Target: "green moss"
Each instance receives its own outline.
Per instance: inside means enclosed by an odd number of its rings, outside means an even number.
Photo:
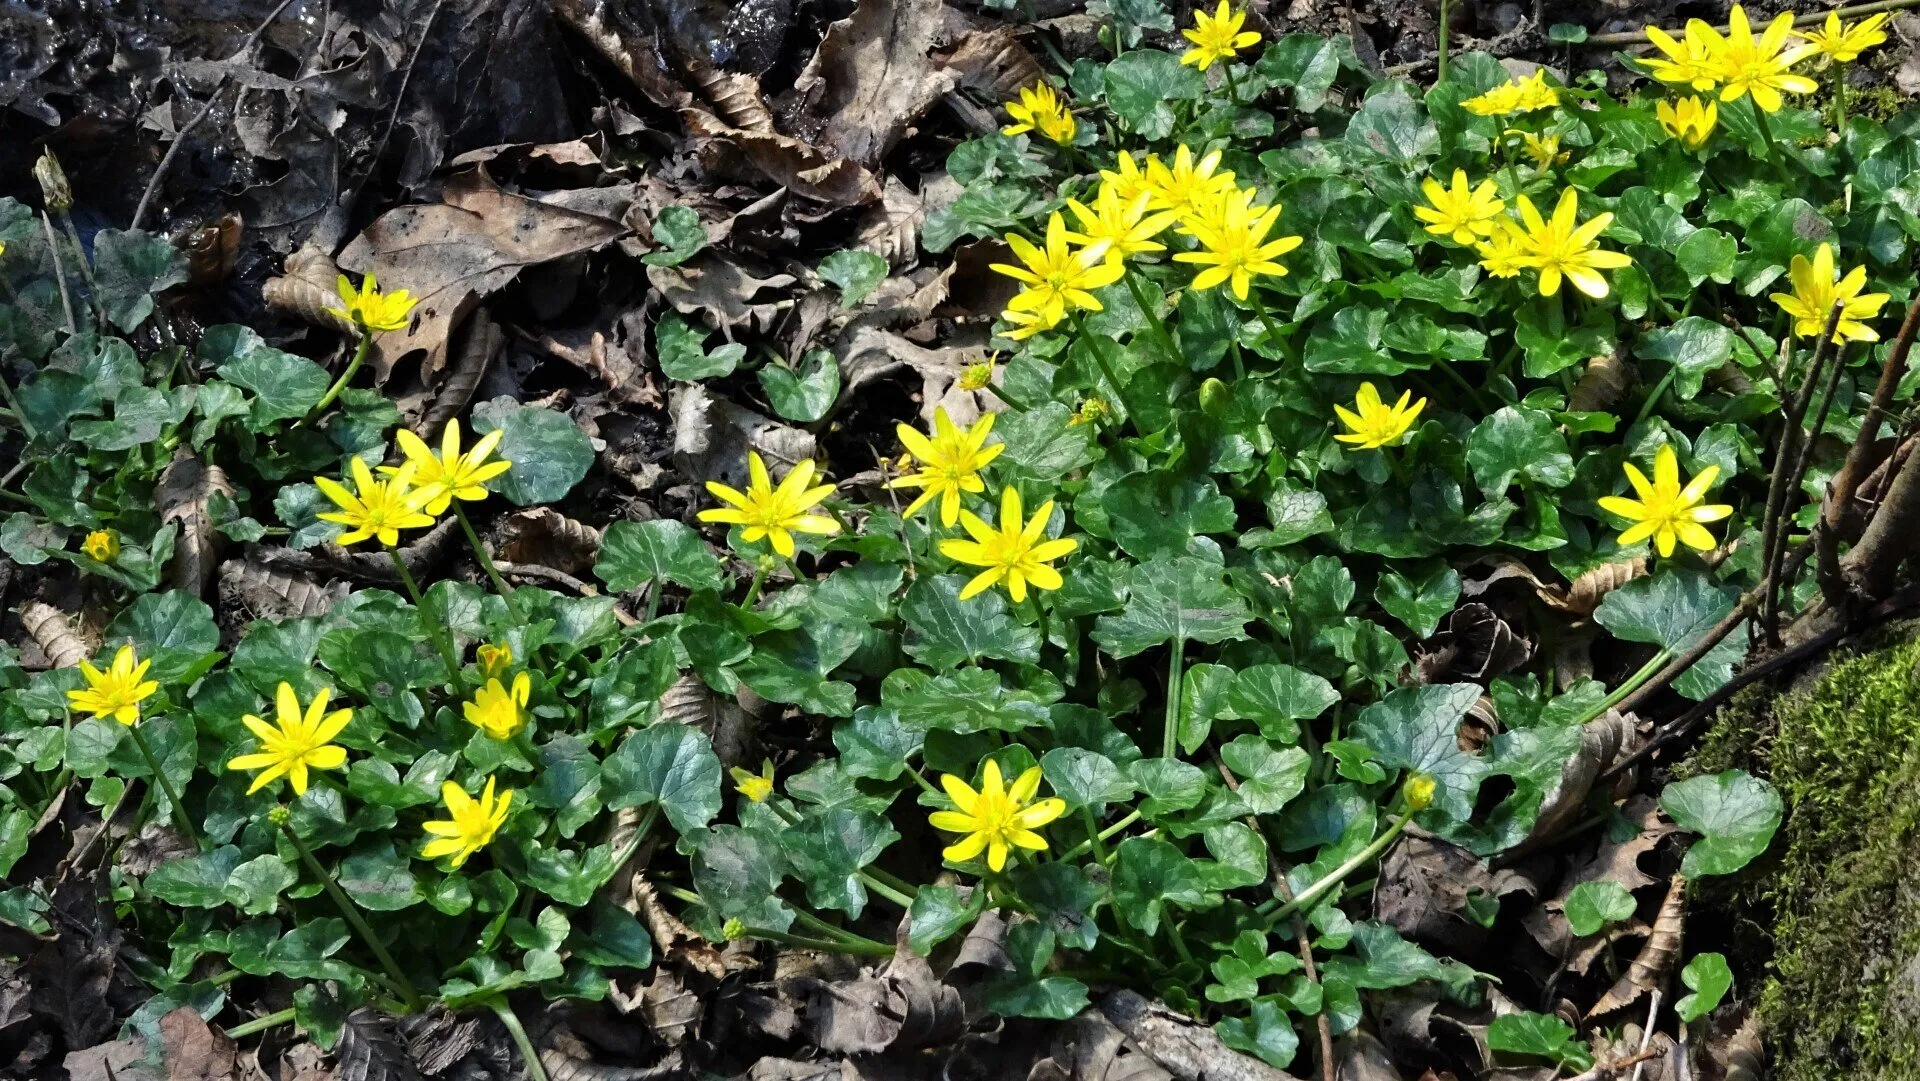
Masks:
[[[1767,863],[1726,896],[1736,915],[1732,945],[1751,979],[1761,979],[1760,1010],[1776,1054],[1774,1076],[1782,1081],[1892,1081],[1920,1076],[1920,1012],[1914,1008],[1915,989],[1902,987],[1901,972],[1920,949],[1920,891],[1902,884],[1920,877],[1920,643],[1914,625],[1886,632],[1851,656],[1840,658],[1810,687],[1777,696],[1746,695],[1727,710],[1692,762],[1695,771],[1739,766],[1770,777],[1785,799],[1789,815]]]

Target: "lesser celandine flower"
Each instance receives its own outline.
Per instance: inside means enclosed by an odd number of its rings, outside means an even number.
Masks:
[[[1482,94],[1462,101],[1461,106],[1476,115],[1489,116],[1504,116],[1557,106],[1560,102],[1558,89],[1545,83],[1545,70],[1537,70],[1530,76],[1505,83]]]
[[[1118,282],[1124,273],[1124,267],[1106,262],[1106,244],[1096,244],[1074,250],[1069,247],[1069,233],[1059,212],[1050,215],[1044,251],[1017,233],[1006,234],[1006,241],[1022,265],[992,264],[992,269],[1017,280],[1027,287],[1008,304],[1011,310],[1034,312],[1057,323],[1069,310],[1103,310],[1102,302],[1088,291]]]
[[[337,277],[337,294],[343,306],[332,310],[344,315],[364,331],[387,332],[407,329],[410,314],[417,302],[406,289],[384,294],[379,290],[375,275],[368,273],[363,279],[361,287],[356,291],[349,279],[344,274]]]
[[[1793,332],[1796,336],[1816,337],[1823,332],[1835,306],[1843,307],[1832,338],[1836,345],[1851,340],[1872,342],[1880,339],[1878,333],[1864,321],[1877,317],[1889,297],[1886,293],[1860,294],[1866,283],[1866,267],[1857,265],[1843,277],[1838,276],[1831,245],[1821,243],[1812,262],[1797,254],[1790,261],[1789,278],[1793,286],[1793,293],[1772,293],[1769,297],[1794,319]]]
[[[1265,239],[1281,213],[1281,206],[1253,207],[1254,190],[1249,189],[1225,195],[1208,221],[1191,218],[1186,225],[1203,247],[1201,251],[1176,253],[1174,260],[1207,267],[1195,276],[1191,288],[1204,290],[1228,282],[1238,300],[1248,300],[1250,285],[1256,277],[1286,275],[1287,269],[1275,260],[1303,243],[1300,236],[1282,236],[1270,241]]]
[[[732,767],[729,772],[735,783],[735,791],[753,803],[764,803],[771,795],[774,789],[774,768],[770,759],[763,759],[761,772],[755,773],[740,767]]]
[[[968,510],[960,510],[960,523],[973,540],[946,539],[939,543],[940,554],[966,565],[985,568],[968,582],[958,596],[964,601],[1003,581],[1015,603],[1026,600],[1028,584],[1040,590],[1056,590],[1064,583],[1060,573],[1048,564],[1075,551],[1078,541],[1072,538],[1046,539],[1045,532],[1055,506],[1053,500],[1044,501],[1030,520],[1023,517],[1021,499],[1017,490],[1010,486],[1002,490],[997,525],[992,527]]]
[[[1649,39],[1666,57],[1644,57],[1641,62],[1657,80],[1671,85],[1688,87],[1701,92],[1715,90],[1721,79],[1720,57],[1726,42],[1712,26],[1697,17],[1687,23],[1681,40],[1677,40],[1661,28],[1649,25],[1643,28]]]
[[[1183,144],[1177,148],[1171,167],[1155,156],[1147,159],[1147,182],[1152,193],[1151,208],[1170,211],[1182,216],[1191,213],[1197,205],[1219,192],[1233,189],[1235,182],[1232,172],[1217,172],[1221,157],[1221,150],[1211,151],[1196,162],[1189,147]]]
[[[432,526],[434,519],[420,511],[426,500],[411,488],[415,467],[411,461],[403,465],[386,481],[377,481],[362,458],[355,456],[350,461],[350,472],[358,490],[357,494],[331,478],[317,476],[313,482],[338,507],[339,511],[317,514],[318,518],[351,527],[336,540],[345,547],[373,536],[388,547],[398,544],[399,530]]]
[[[1511,128],[1508,134],[1517,136],[1520,142],[1522,151],[1532,160],[1537,168],[1543,170],[1558,162],[1566,160],[1568,155],[1560,150],[1561,140],[1558,134],[1538,134]]]
[[[1364,381],[1356,393],[1355,410],[1349,410],[1337,404],[1333,407],[1339,418],[1348,429],[1348,433],[1335,435],[1336,440],[1362,450],[1376,449],[1398,443],[1413,425],[1427,403],[1425,397],[1412,403],[1410,391],[1403,392],[1396,404],[1390,407],[1385,405],[1373,383]]]
[[[1502,218],[1494,222],[1494,227],[1485,240],[1474,246],[1480,257],[1480,265],[1493,278],[1514,278],[1527,266],[1524,235],[1510,219]]]
[[[1431,176],[1423,179],[1421,187],[1430,205],[1413,207],[1413,214],[1424,223],[1427,232],[1436,236],[1449,237],[1460,245],[1471,245],[1480,237],[1493,233],[1496,221],[1506,205],[1498,198],[1496,181],[1489,179],[1472,188],[1464,170],[1456,169],[1453,173],[1450,187],[1444,187]]]
[[[1002,312],[1001,319],[1015,325],[1010,329],[1001,331],[1000,336],[1013,341],[1021,341],[1032,337],[1037,334],[1053,330],[1059,325],[1060,317],[1041,312],[1025,311],[1010,308]]]
[[[1656,452],[1654,478],[1651,482],[1630,462],[1623,465],[1626,476],[1640,498],[1636,500],[1615,496],[1602,497],[1597,502],[1604,509],[1635,523],[1617,537],[1620,545],[1629,545],[1651,538],[1661,557],[1672,556],[1677,540],[1697,550],[1711,550],[1717,542],[1703,524],[1727,518],[1734,509],[1728,505],[1702,505],[1703,498],[1719,474],[1719,466],[1709,465],[1682,488],[1679,478],[1677,456],[1670,445],[1664,445]]]
[[[424,831],[433,838],[422,849],[421,856],[430,860],[451,855],[450,867],[459,868],[472,855],[490,843],[507,816],[514,793],[509,790],[496,794],[495,778],[488,776],[480,799],[475,800],[459,785],[451,781],[443,782],[442,797],[450,816],[447,820],[429,821],[423,824]]]
[[[746,493],[712,480],[705,484],[709,492],[731,506],[699,512],[700,521],[743,525],[742,539],[749,544],[767,538],[776,553],[791,560],[797,552],[792,533],[831,535],[840,528],[832,518],[807,512],[835,491],[833,484],[810,487],[816,473],[813,459],[802,459],[789,472],[777,488],[773,486],[766,465],[757,452],[748,451],[750,482]]]
[[[121,548],[120,539],[110,530],[96,530],[89,533],[83,541],[81,548],[86,555],[100,563],[111,563],[117,556]]]
[[[476,649],[476,663],[483,677],[490,679],[501,679],[510,669],[514,659],[512,647],[507,643],[482,643]]]
[[[1077,131],[1076,121],[1054,88],[1043,81],[1019,91],[1019,101],[1007,103],[1006,110],[1016,122],[1002,128],[1002,133],[1009,136],[1036,131],[1056,144],[1067,145],[1072,143]]]
[[[1705,100],[1697,96],[1691,96],[1672,102],[1662,100],[1656,104],[1656,117],[1666,132],[1688,149],[1697,149],[1707,141],[1716,126],[1718,117],[1718,102],[1710,98]]]
[[[304,795],[308,787],[308,769],[325,770],[338,769],[346,763],[346,750],[332,742],[353,719],[352,709],[325,711],[332,691],[322,687],[303,712],[291,683],[281,681],[276,692],[276,725],[271,725],[255,715],[246,715],[241,720],[260,742],[261,752],[234,757],[226,764],[229,770],[259,770],[246,793],[250,795],[283,775],[287,777],[296,795]]]
[[[1138,166],[1129,151],[1122,150],[1117,153],[1115,170],[1101,170],[1099,174],[1103,185],[1114,190],[1118,199],[1124,203],[1130,203],[1135,196],[1152,191],[1147,173]],[[1154,160],[1150,154],[1147,161]]]
[[[454,498],[467,502],[484,501],[489,494],[486,482],[508,471],[512,463],[504,458],[487,461],[505,434],[500,428],[488,433],[463,454],[458,421],[449,421],[444,430],[438,454],[411,430],[401,429],[396,433],[396,440],[408,463],[414,466],[413,480],[415,494],[423,500],[422,508],[427,515],[437,516],[445,512]],[[382,466],[380,471],[390,477],[398,473],[400,466]]]
[[[158,683],[144,678],[152,660],[138,661],[133,645],[122,645],[106,672],[98,669],[84,659],[79,666],[87,688],[66,692],[71,706],[76,711],[88,712],[95,718],[110,717],[125,726],[137,724],[140,714],[139,703],[158,691]]]
[[[477,690],[472,700],[463,703],[463,717],[495,740],[508,740],[518,733],[527,721],[526,706],[530,697],[530,675],[522,671],[514,677],[510,691],[499,678],[490,678],[485,686]]]
[[[1181,56],[1180,63],[1206,72],[1215,61],[1235,59],[1238,49],[1250,47],[1259,41],[1260,36],[1257,32],[1241,30],[1247,17],[1245,11],[1231,9],[1228,0],[1220,0],[1216,12],[1210,17],[1203,9],[1194,10],[1194,27],[1182,31],[1182,35],[1194,45]]]
[[[1632,259],[1623,253],[1598,248],[1597,238],[1613,220],[1612,212],[1602,213],[1583,224],[1578,223],[1577,192],[1569,186],[1564,192],[1550,220],[1544,220],[1525,194],[1518,196],[1517,200],[1525,230],[1519,246],[1524,264],[1539,271],[1539,293],[1545,297],[1557,294],[1563,277],[1583,293],[1595,299],[1605,297],[1609,291],[1608,282],[1598,271],[1629,266]]]
[[[1767,113],[1777,112],[1783,105],[1782,92],[1803,94],[1815,92],[1818,87],[1812,79],[1790,72],[1792,66],[1817,51],[1813,44],[1785,48],[1793,22],[1793,12],[1783,12],[1773,20],[1758,40],[1753,35],[1744,8],[1734,4],[1729,15],[1729,29],[1725,45],[1719,54],[1718,65],[1722,86],[1719,97],[1725,103],[1750,94],[1755,105]]]
[[[1091,208],[1077,199],[1068,199],[1068,207],[1079,223],[1079,231],[1069,231],[1065,238],[1071,243],[1084,245],[1105,244],[1108,262],[1119,263],[1136,254],[1165,251],[1164,246],[1153,239],[1175,221],[1177,216],[1171,212],[1148,213],[1150,195],[1143,191],[1126,203],[1121,200],[1115,187],[1102,185]]]
[[[984,763],[981,788],[977,792],[961,778],[951,774],[942,774],[941,785],[958,810],[932,812],[928,822],[938,830],[966,835],[959,841],[943,850],[943,858],[957,863],[970,860],[985,852],[989,869],[996,874],[1003,870],[1012,847],[1044,852],[1048,842],[1035,831],[1060,817],[1066,810],[1065,802],[1057,797],[1035,800],[1043,773],[1037,765],[1023,772],[1010,788],[1005,786],[998,763],[990,758]]]
[[[1795,35],[1810,43],[1816,50],[1836,62],[1843,63],[1851,62],[1867,49],[1885,42],[1887,38],[1883,29],[1890,16],[1885,12],[1876,13],[1850,25],[1843,24],[1838,12],[1830,11],[1822,28],[1811,31],[1794,31]]]
[[[956,523],[960,509],[962,492],[979,493],[985,491],[985,484],[979,473],[1005,449],[1005,443],[985,444],[997,415],[987,412],[969,429],[962,431],[954,425],[944,407],[936,407],[931,438],[903,423],[897,426],[897,434],[908,453],[919,463],[920,471],[891,481],[890,488],[922,488],[921,493],[901,514],[910,515],[936,498],[940,499],[940,516],[943,524],[950,527]]]

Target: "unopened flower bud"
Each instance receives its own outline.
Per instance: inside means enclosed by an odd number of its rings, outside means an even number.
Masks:
[[[964,366],[958,380],[958,385],[961,390],[971,392],[982,390],[991,384],[994,368],[993,362],[989,359]]]
[[[730,942],[739,940],[745,937],[746,928],[743,922],[737,918],[730,918],[723,923],[722,935],[725,940]]]
[[[100,563],[111,563],[119,553],[121,546],[118,537],[109,530],[97,530],[88,534],[82,544],[82,549],[85,554]]]
[[[276,826],[285,827],[290,820],[290,809],[283,804],[274,806],[267,813],[268,820]]]
[[[1422,773],[1416,773],[1409,776],[1403,786],[1402,793],[1410,810],[1417,811],[1425,810],[1432,804],[1437,788],[1437,782],[1432,776]]]
[[[71,208],[73,199],[70,185],[63,169],[51,150],[47,148],[35,163],[32,172],[42,191],[46,209],[54,213],[64,214]]]
[[[1204,412],[1213,417],[1218,417],[1224,414],[1230,402],[1230,390],[1220,379],[1209,377],[1202,383],[1199,393],[1199,401]]]

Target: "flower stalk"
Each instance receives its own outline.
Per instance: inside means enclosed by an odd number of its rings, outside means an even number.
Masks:
[[[498,595],[511,602],[512,590],[505,582],[465,512],[458,501],[454,501],[451,505],[458,521],[472,549]]]
[[[158,759],[136,723],[127,729],[153,776],[155,782],[168,802],[174,824],[181,833],[192,840],[198,850],[206,851],[206,842],[188,817],[180,797],[165,774]]]
[[[270,817],[286,836],[311,873],[316,877],[349,924],[374,954],[389,978],[405,1000],[409,1010],[417,1010],[421,1004],[418,993],[380,939],[373,931],[358,908],[337,884],[333,875],[321,865],[310,849],[293,828],[287,808],[283,805],[270,812]]]
[[[456,677],[460,666],[457,652],[443,627],[425,617],[424,597],[395,544],[382,539],[381,543],[389,555],[406,590],[429,629],[429,633],[441,652],[447,665],[450,679]]]

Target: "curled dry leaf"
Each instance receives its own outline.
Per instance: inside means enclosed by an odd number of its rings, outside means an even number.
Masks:
[[[684,476],[719,481],[741,488],[746,484],[748,449],[759,452],[773,471],[782,474],[803,459],[815,456],[815,438],[805,430],[789,427],[709,393],[701,383],[675,384],[669,406],[674,422],[673,446],[676,466]]]
[[[669,70],[653,40],[645,34],[626,34],[620,31],[625,5],[609,0],[548,0],[548,8],[562,24],[577,34],[657,106],[667,109],[685,108],[693,104],[693,96],[668,75]]]
[[[1435,837],[1413,835],[1410,831],[1391,849],[1381,868],[1378,886],[1374,894],[1374,917],[1391,925],[1406,938],[1443,945],[1453,955],[1472,955],[1486,938],[1486,929],[1464,915],[1469,896],[1476,893],[1487,896],[1497,896],[1495,880],[1484,862],[1468,850]]]
[[[873,173],[854,160],[833,157],[814,146],[775,132],[759,132],[733,127],[708,111],[691,107],[680,114],[689,134],[697,140],[697,153],[701,166],[713,174],[763,178],[790,189],[793,193],[831,207],[862,206],[880,199],[881,185]]]
[[[1677,873],[1672,876],[1666,896],[1655,919],[1651,933],[1628,969],[1585,1016],[1593,1018],[1630,1005],[1660,986],[1676,963],[1683,945],[1686,878]]]
[[[207,500],[216,492],[231,498],[235,491],[219,465],[204,465],[182,447],[160,476],[153,496],[161,522],[176,521],[180,526],[174,553],[166,568],[169,587],[200,596],[214,575],[224,538],[215,528]]]
[[[1334,1045],[1334,1058],[1337,1063],[1337,1076],[1343,1081],[1399,1081],[1401,1076],[1394,1064],[1392,1056],[1382,1042],[1363,1027],[1356,1027],[1341,1037]]]
[[[1611,710],[1582,727],[1580,750],[1563,764],[1560,779],[1543,796],[1537,818],[1526,839],[1503,856],[1507,861],[1516,860],[1555,841],[1582,816],[1594,783],[1602,773],[1624,754],[1636,749],[1638,738],[1635,716]]]
[[[566,517],[549,507],[542,506],[515,512],[506,518],[502,526],[503,539],[499,554],[510,562],[540,564],[574,575],[590,570],[601,545],[601,530]]]
[[[686,724],[701,731],[707,735],[723,767],[750,767],[756,764],[757,742],[754,737],[753,726],[738,703],[712,691],[696,673],[690,670],[682,673],[662,696],[660,702],[661,719]]]
[[[421,1076],[393,1017],[368,1007],[359,1007],[350,1012],[342,1026],[336,1052],[336,1081],[418,1081]]]
[[[1727,1039],[1723,1047],[1710,1047],[1710,1052],[1723,1068],[1725,1081],[1762,1081],[1766,1077],[1767,1059],[1760,1020],[1757,1013],[1750,1011],[1739,1026]]]
[[[629,911],[639,916],[663,957],[671,959],[714,980],[723,979],[728,971],[720,952],[676,917],[659,899],[657,893],[643,873],[636,871],[629,880],[629,895],[621,904]]]
[[[505,334],[484,309],[479,309],[467,322],[464,341],[455,361],[445,372],[445,377],[433,401],[419,420],[418,430],[430,444],[436,443],[446,423],[465,413],[479,384],[505,344]]]
[[[1632,580],[1648,573],[1648,562],[1646,556],[1639,556],[1631,559],[1604,564],[1582,573],[1562,592],[1544,584],[1537,589],[1543,602],[1563,612],[1585,619],[1591,615],[1608,593]]]
[[[50,668],[73,667],[92,654],[97,645],[91,645],[73,630],[65,613],[49,604],[38,600],[28,602],[20,609],[20,616],[25,629],[46,655]]]
[[[892,174],[888,174],[880,202],[865,212],[856,235],[856,246],[885,258],[894,269],[906,268],[917,259],[921,233],[928,214],[953,202],[964,189],[943,171],[922,177],[918,193]]]
[[[124,873],[139,878],[144,878],[165,862],[195,854],[198,850],[194,840],[180,833],[170,823],[150,822],[118,849],[116,867]]]
[[[809,1039],[821,1050],[838,1054],[876,1054],[890,1049],[902,1051],[943,1044],[965,1031],[965,1012],[958,990],[937,980],[925,960],[901,949],[882,974],[864,972],[852,978],[829,980],[809,975],[782,980],[781,991],[800,1002],[799,1013]]]
[[[337,282],[339,267],[327,252],[308,242],[286,258],[283,276],[268,279],[262,286],[262,295],[268,309],[277,313],[298,318],[313,325],[328,328],[354,339],[359,337],[358,327],[338,308]]]
[[[701,95],[714,105],[720,116],[739,129],[754,132],[771,133],[775,131],[774,121],[763,100],[759,80],[751,75],[725,71],[697,52],[680,54],[682,68]]]
[[[1619,401],[1633,380],[1635,372],[1624,343],[1612,353],[1591,357],[1569,397],[1568,409],[1577,412],[1605,411]]]
[[[159,1026],[168,1081],[249,1081],[262,1076],[256,1068],[249,1068],[252,1059],[242,1059],[233,1040],[224,1034],[209,1027],[194,1008],[184,1005],[159,1018]]]
[[[688,262],[676,267],[652,266],[647,267],[649,280],[680,313],[690,315],[705,313],[709,325],[724,328],[743,327],[749,330],[764,330],[770,328],[786,305],[755,300],[762,289],[778,289],[794,284],[792,275],[775,274],[763,279],[751,275],[723,253],[708,247]]]
[[[230,212],[215,220],[204,224],[177,238],[175,243],[186,257],[190,284],[195,286],[208,285],[223,280],[233,273],[244,233],[244,220],[239,213]]]
[[[1014,99],[1020,88],[1030,87],[1044,78],[1043,72],[1034,56],[1020,43],[1013,27],[1002,26],[987,30],[974,30],[963,37],[946,59],[946,66],[958,75],[957,86],[973,92],[994,104]]]
[[[223,607],[242,611],[256,618],[275,620],[324,615],[349,592],[349,583],[343,580],[322,584],[307,575],[274,566],[250,556],[245,559],[228,560],[220,566],[220,588]]]
[[[1226,1047],[1211,1028],[1131,991],[1122,990],[1105,995],[1097,1004],[1098,1011],[1133,1044],[1178,1081],[1294,1081],[1293,1075]]]
[[[960,73],[944,68],[929,57],[942,31],[944,0],[861,0],[852,15],[830,25],[813,58],[795,81],[794,93],[800,100],[812,142],[831,154],[874,168],[914,122],[956,85]]]

